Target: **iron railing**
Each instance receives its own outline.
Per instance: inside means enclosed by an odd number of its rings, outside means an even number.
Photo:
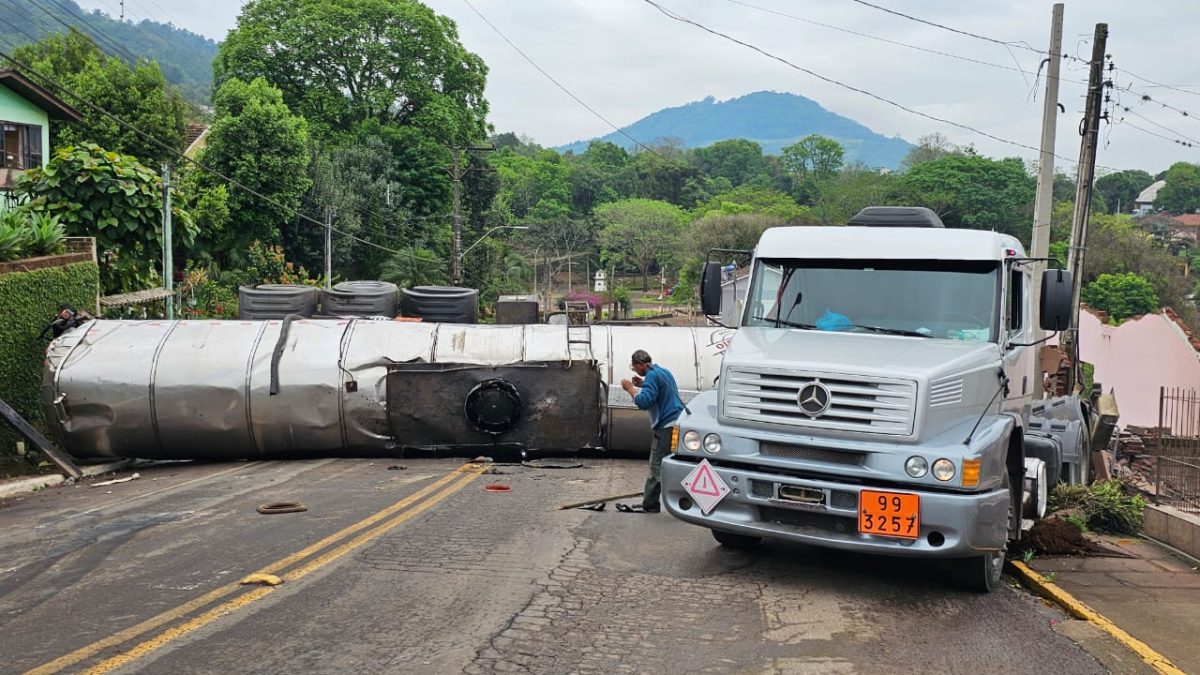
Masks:
[[[1153,503],[1170,506],[1186,512],[1200,514],[1200,462],[1186,461],[1169,457],[1157,456],[1155,467],[1155,492],[1153,498]]]
[[[1187,461],[1200,462],[1200,392],[1195,390],[1171,387],[1160,387],[1159,416],[1158,428],[1153,433],[1154,441],[1149,448],[1155,455],[1181,459]]]

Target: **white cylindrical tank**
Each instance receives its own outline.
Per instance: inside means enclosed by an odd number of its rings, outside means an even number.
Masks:
[[[47,421],[65,449],[79,457],[232,458],[289,455],[385,454],[404,449],[514,445],[536,449],[574,449],[591,445],[624,450],[649,449],[649,421],[618,384],[631,376],[630,355],[641,348],[674,374],[685,401],[715,384],[722,353],[733,332],[726,329],[605,326],[497,326],[376,321],[299,319],[291,321],[94,321],[56,338],[47,351],[43,400]],[[513,408],[500,426],[484,424],[464,410],[464,396],[482,386],[493,396],[510,396]]]

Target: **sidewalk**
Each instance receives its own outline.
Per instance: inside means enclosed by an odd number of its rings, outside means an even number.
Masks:
[[[1100,536],[1100,540],[1131,557],[1057,557],[1033,558],[1027,565],[1133,636],[1172,661],[1175,666],[1187,673],[1200,673],[1200,642],[1195,631],[1200,621],[1200,563],[1148,539]]]

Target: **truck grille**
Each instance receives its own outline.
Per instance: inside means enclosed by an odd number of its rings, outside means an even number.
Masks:
[[[725,390],[722,403],[723,415],[733,419],[819,429],[866,432],[890,435],[912,435],[915,413],[916,385],[913,381],[847,375],[829,376],[821,374],[760,369],[731,368],[722,379]],[[816,382],[829,391],[829,407],[819,414],[810,415],[800,408],[798,397],[802,390]]]
[[[761,455],[776,457],[782,457],[817,462],[858,466],[864,463],[865,457],[863,453],[829,450],[815,447],[765,442],[761,442],[759,447]]]

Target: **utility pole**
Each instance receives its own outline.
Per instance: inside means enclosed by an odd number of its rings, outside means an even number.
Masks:
[[[173,320],[174,307],[173,282],[173,254],[171,186],[170,165],[164,162],[163,167],[163,188],[164,192],[163,221],[163,277],[164,289],[172,293],[166,299],[166,320]]]
[[[1064,5],[1057,2],[1053,7],[1050,37],[1050,47],[1047,59],[1047,76],[1043,110],[1042,132],[1039,159],[1039,171],[1035,204],[1035,220],[1033,229],[1030,255],[1034,258],[1048,258],[1053,200],[1054,165],[1058,106],[1059,76],[1062,57],[1062,36]],[[1048,264],[1044,261],[1036,261],[1034,265],[1031,297],[1037,301],[1041,296],[1041,277]],[[1039,358],[1034,360],[1035,377],[1032,381],[1040,383],[1045,380],[1045,374]],[[1044,333],[1035,321],[1035,341],[1043,339]]]
[[[325,286],[326,290],[331,290],[332,264],[332,208],[327,206],[326,215],[324,253]]]
[[[1067,336],[1068,355],[1071,360],[1067,381],[1067,394],[1072,393],[1078,384],[1078,377],[1081,371],[1079,360],[1079,330],[1080,298],[1083,264],[1086,249],[1087,227],[1093,190],[1093,181],[1104,85],[1103,74],[1108,29],[1107,24],[1096,24],[1085,112],[1082,127],[1082,138],[1078,170],[1073,222],[1068,265],[1072,273],[1073,293],[1070,331]]]
[[[495,171],[491,168],[483,169],[469,169],[469,159],[464,166],[463,157],[463,151],[495,151],[495,146],[479,146],[473,147],[451,146],[452,165],[446,169],[450,173],[453,191],[453,234],[451,258],[451,272],[452,284],[458,287],[462,282],[462,263],[461,259],[462,241],[462,218],[461,207],[462,179],[469,171]]]

